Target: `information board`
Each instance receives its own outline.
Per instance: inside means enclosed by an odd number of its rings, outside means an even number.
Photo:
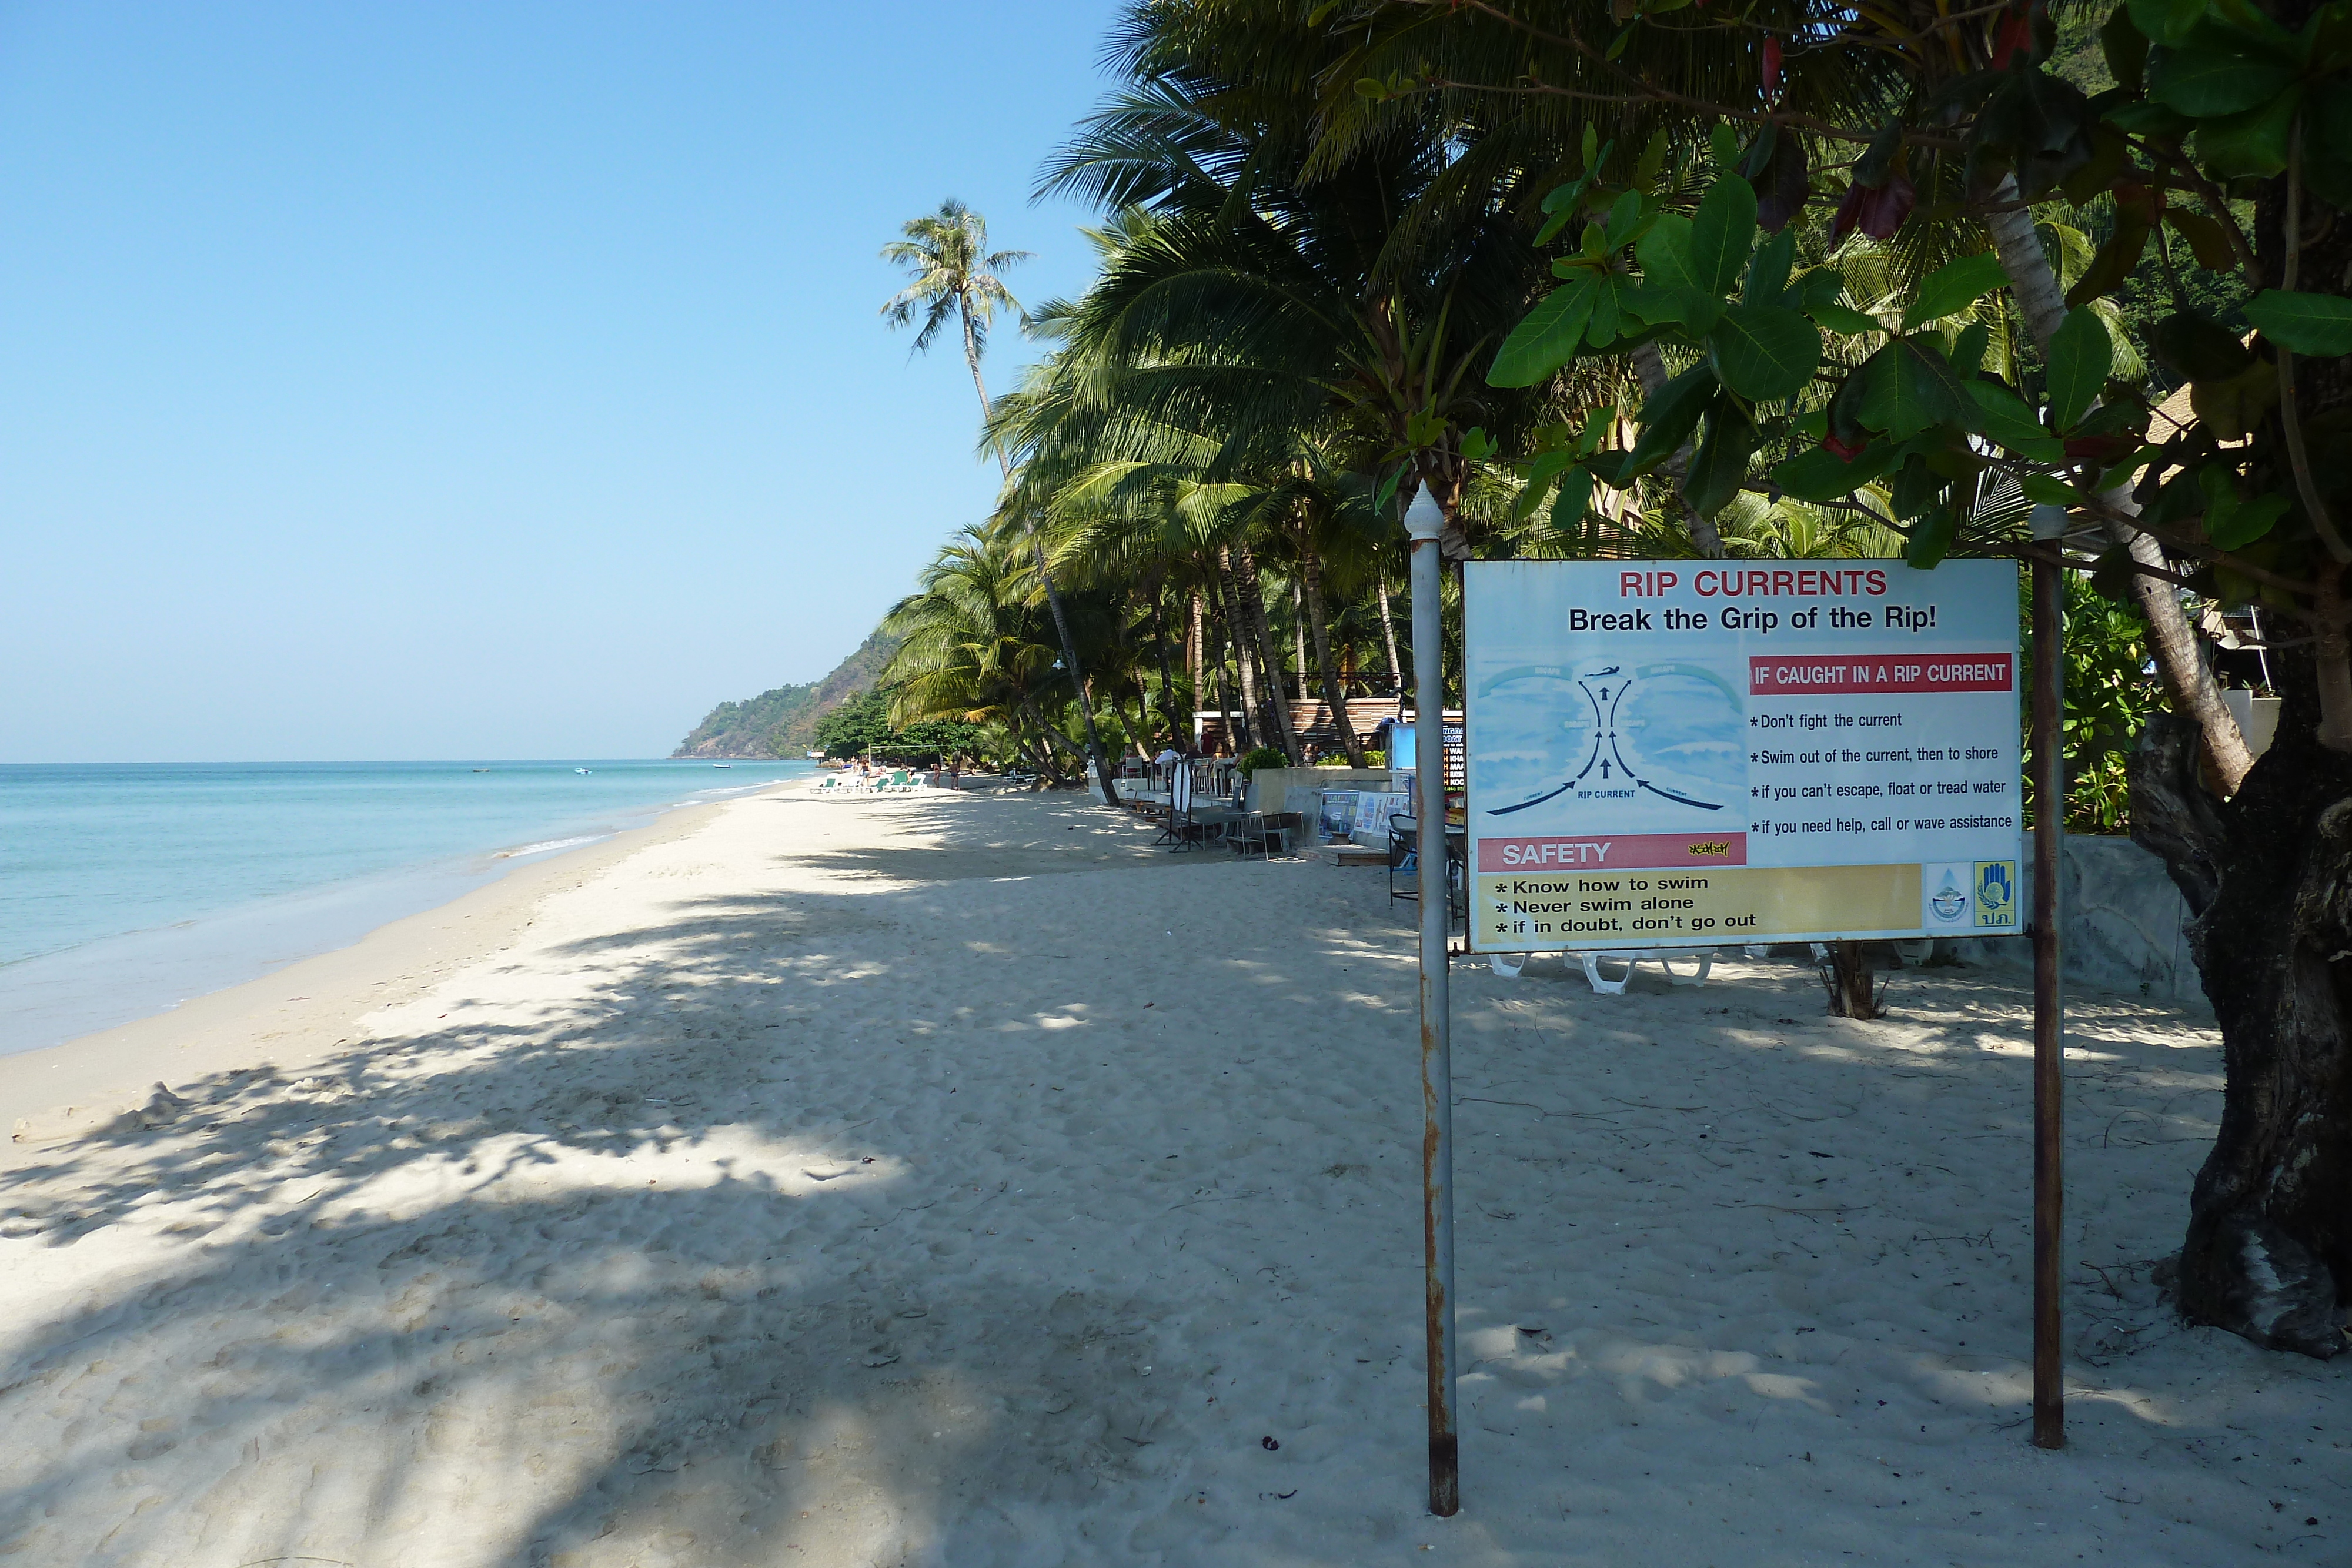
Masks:
[[[1464,567],[1468,836],[1474,889],[1470,936],[1474,951],[1618,950],[1808,939],[2011,935],[2018,930],[2021,800],[2017,569],[2010,560],[1951,560],[1926,572],[1884,559],[1748,564],[1677,561],[1470,562]]]

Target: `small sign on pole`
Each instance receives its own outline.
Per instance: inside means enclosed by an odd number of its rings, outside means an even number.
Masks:
[[[1884,559],[1736,564],[1680,561],[1471,562],[1463,570],[1473,951],[1648,950],[1792,940],[2013,935],[2020,929],[2021,773],[2016,565],[2007,560],[1950,560],[1930,573]]]

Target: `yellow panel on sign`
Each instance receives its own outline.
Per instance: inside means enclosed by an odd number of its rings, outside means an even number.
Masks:
[[[1669,868],[1617,873],[1554,872],[1478,875],[1473,912],[1474,947],[1480,951],[1524,951],[1689,946],[1849,937],[1918,930],[1923,886],[1918,864],[1873,866]]]

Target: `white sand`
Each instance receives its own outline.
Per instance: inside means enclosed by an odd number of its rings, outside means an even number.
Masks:
[[[1889,1022],[1828,1021],[1811,977],[1788,966],[1731,966],[1705,989],[1597,998],[1544,961],[1513,982],[1467,968],[1456,979],[1465,1510],[1451,1522],[1424,1514],[1419,1343],[1418,1106],[1409,919],[1376,871],[1152,854],[1143,833],[1066,797],[816,801],[789,791],[737,801],[111,1040],[0,1063],[7,1111],[28,1119],[0,1176],[0,1565],[162,1564],[1223,1564],[2343,1563],[2352,1539],[2352,1364],[2316,1364],[2179,1325],[2154,1298],[2146,1264],[2177,1246],[2188,1185],[2219,1105],[2216,1041],[2189,1018],[2116,998],[2077,998],[2069,1145],[2073,1448],[2053,1455],[2026,1443],[2030,1060],[2019,991],[1946,972],[1904,978]],[[162,1076],[189,1104],[111,1131],[99,1125]]]

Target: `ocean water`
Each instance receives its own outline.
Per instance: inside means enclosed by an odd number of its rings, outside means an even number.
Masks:
[[[646,823],[670,808],[723,799],[811,771],[808,762],[573,761],[508,762],[0,766],[0,1053],[34,1049],[167,1009],[185,998],[251,979],[299,958],[348,945],[383,923],[442,904],[515,867]]]

